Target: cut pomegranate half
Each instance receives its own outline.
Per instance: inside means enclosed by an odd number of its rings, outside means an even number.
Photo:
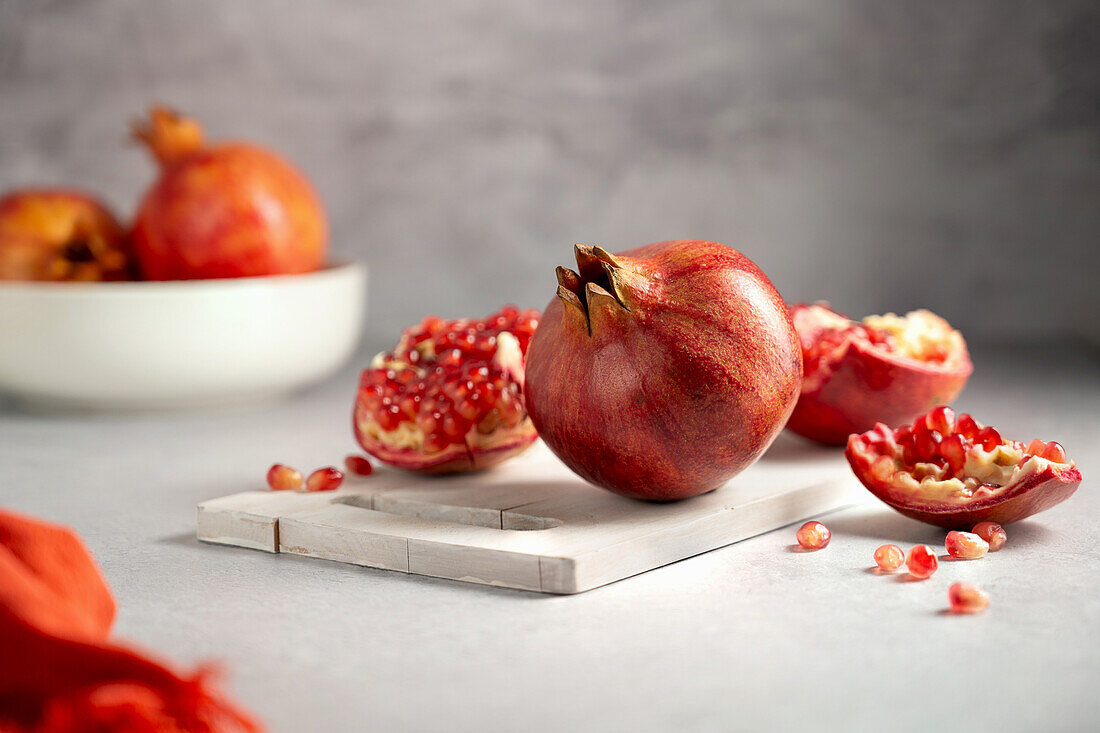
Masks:
[[[850,434],[870,430],[876,423],[897,424],[911,421],[935,405],[950,402],[959,394],[973,370],[963,336],[942,318],[927,310],[912,311],[903,317],[890,313],[856,322],[820,303],[791,305],[792,320],[801,342],[803,357],[803,383],[799,401],[787,425],[793,432],[821,443],[843,445]]]
[[[523,397],[524,355],[540,318],[536,310],[521,311],[506,305],[501,311],[483,320],[462,319],[446,320],[430,315],[417,326],[406,329],[394,351],[379,354],[362,374],[353,418],[356,437],[364,449],[381,461],[400,468],[430,473],[462,472],[487,468],[523,451],[538,437],[527,415]]]
[[[945,528],[967,530],[979,522],[1012,523],[1049,508],[1067,499],[1080,486],[1081,474],[1059,443],[1034,440],[1029,443],[1002,439],[996,428],[984,427],[967,414],[957,416],[949,407],[937,407],[913,423],[893,430],[880,423],[864,434],[850,436],[845,454],[858,478],[874,495],[904,515]]]

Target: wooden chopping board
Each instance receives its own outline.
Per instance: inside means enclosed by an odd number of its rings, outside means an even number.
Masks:
[[[557,594],[581,592],[833,510],[851,500],[858,486],[840,450],[815,447],[783,434],[761,460],[714,492],[677,503],[659,504],[630,500],[590,486],[567,469],[540,441],[522,455],[486,473],[433,478],[384,468],[365,478],[349,477],[338,491],[316,493],[249,491],[204,502],[198,505],[197,538],[205,542],[307,556],[408,573]]]

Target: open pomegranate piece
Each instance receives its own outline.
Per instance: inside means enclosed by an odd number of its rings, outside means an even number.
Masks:
[[[803,384],[799,401],[787,425],[795,433],[825,444],[844,445],[849,435],[869,430],[878,422],[895,425],[911,421],[934,406],[952,401],[964,387],[972,368],[963,336],[943,319],[927,310],[912,311],[903,317],[890,313],[856,322],[820,303],[791,305],[791,315],[803,349]]]
[[[1011,523],[1051,507],[1070,497],[1081,483],[1081,473],[1060,444],[1036,439],[1027,444],[1002,438],[995,428],[983,426],[966,413],[958,416],[948,407],[938,407],[912,423],[893,430],[880,423],[867,433],[850,436],[845,454],[858,478],[874,495],[904,515],[945,528],[968,530],[978,522]]]
[[[380,460],[396,467],[429,473],[461,472],[485,469],[523,451],[538,437],[527,415],[523,396],[524,354],[540,319],[538,311],[505,306],[501,311],[483,320],[446,320],[430,315],[417,326],[406,329],[393,352],[379,354],[362,374],[353,418],[356,437],[364,449]]]

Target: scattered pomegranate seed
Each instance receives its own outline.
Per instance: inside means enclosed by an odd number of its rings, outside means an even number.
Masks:
[[[951,557],[961,559],[977,559],[982,557],[989,551],[989,544],[977,534],[955,531],[951,531],[946,535],[945,546],[948,553]]]
[[[343,473],[334,467],[329,466],[317,470],[310,474],[306,481],[306,491],[328,491],[337,489],[341,484],[344,477]]]
[[[894,572],[903,564],[905,559],[903,551],[899,546],[892,544],[887,544],[879,547],[874,554],[874,559],[880,570],[887,572]]]
[[[797,543],[808,550],[819,550],[824,548],[829,544],[831,537],[831,533],[825,525],[816,521],[809,521],[800,527],[796,534]]]
[[[980,588],[972,584],[957,582],[948,587],[948,597],[951,609],[954,613],[967,614],[979,613],[985,610],[989,604],[989,596]]]
[[[989,552],[995,552],[1002,548],[1007,542],[1007,533],[999,524],[992,522],[981,522],[973,527],[973,534],[975,534],[987,543]]]
[[[348,455],[345,459],[345,466],[349,472],[362,476],[367,476],[373,473],[373,466],[367,458],[357,455]]]
[[[938,560],[934,550],[930,546],[924,544],[915,546],[911,549],[905,561],[909,572],[914,577],[920,579],[925,579],[931,576],[938,568]]]
[[[266,476],[267,482],[271,490],[281,491],[282,490],[298,490],[302,487],[303,479],[302,474],[295,469],[279,463],[275,463],[269,469]]]

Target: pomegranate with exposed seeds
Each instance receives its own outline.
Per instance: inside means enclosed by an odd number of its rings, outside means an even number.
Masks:
[[[538,312],[507,307],[483,320],[461,319],[449,321],[430,315],[417,326],[405,330],[395,350],[376,356],[370,367],[362,373],[353,419],[356,438],[367,452],[384,462],[400,468],[431,473],[459,472],[488,468],[526,449],[537,437],[524,405],[524,354],[539,322]]]
[[[576,245],[577,271],[557,268],[558,292],[546,310],[527,357],[527,407],[544,442],[576,473],[596,485],[630,497],[654,500],[682,499],[715,489],[756,460],[773,441],[795,405],[801,378],[801,353],[786,307],[768,278],[742,254],[722,244],[688,239],[653,244],[614,255],[596,246]]]
[[[973,369],[963,337],[942,318],[924,309],[900,317],[891,313],[881,316],[870,316],[857,323],[830,309],[825,303],[811,305],[798,304],[791,307],[792,319],[801,341],[804,374],[801,395],[787,427],[799,435],[825,444],[844,445],[850,434],[864,432],[879,422],[893,425],[911,421],[935,405],[950,402],[959,394]]]
[[[983,426],[967,414],[957,415],[948,407],[937,407],[911,424],[893,430],[879,423],[872,431],[850,437],[845,454],[858,478],[877,497],[906,516],[945,528],[966,529],[980,522],[1010,523],[1043,511],[1067,499],[1080,486],[1081,474],[1059,443],[1034,440],[1029,443],[1003,439],[995,428]]]
[[[161,166],[161,176],[141,202],[133,230],[135,253],[144,277],[155,280],[222,278],[311,272],[323,266],[327,244],[327,224],[323,209],[309,181],[283,157],[255,145],[238,142],[204,145],[201,125],[163,108],[152,108],[149,121],[136,127],[134,135],[149,147]]]
[[[128,246],[122,228],[109,210],[90,195],[73,191],[49,190],[24,190],[12,192],[0,199],[0,280],[47,281],[110,281],[130,279]]]

